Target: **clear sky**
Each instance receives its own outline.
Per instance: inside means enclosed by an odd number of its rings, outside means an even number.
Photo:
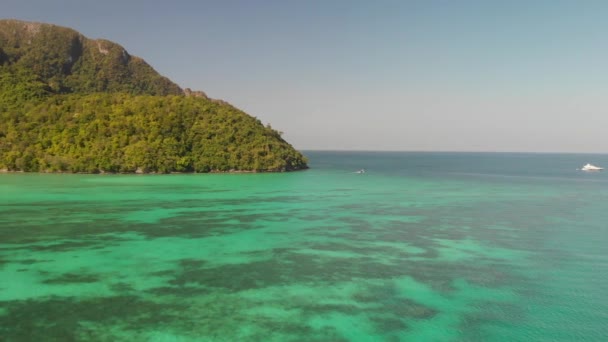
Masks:
[[[210,97],[224,99],[284,133],[284,137],[299,149],[585,152],[608,152],[608,1],[447,1],[378,1],[332,0],[310,1],[90,0],[2,0],[0,6],[1,17],[46,22],[74,28],[90,38],[106,38],[122,45],[133,55],[143,57],[158,71],[182,86],[205,91]]]

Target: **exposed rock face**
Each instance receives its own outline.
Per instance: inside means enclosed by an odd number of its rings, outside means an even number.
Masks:
[[[208,99],[210,98],[202,91],[194,91],[189,88],[185,88],[184,90],[184,94],[185,96],[198,97]]]
[[[205,92],[201,91],[194,91],[189,88],[185,88],[184,90],[184,94],[186,97],[190,97],[203,98],[208,100],[214,103],[225,105],[229,105],[229,103],[223,100],[219,99],[213,99],[207,96]]]

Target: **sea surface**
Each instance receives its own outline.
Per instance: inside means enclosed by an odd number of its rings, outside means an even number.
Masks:
[[[312,169],[302,172],[271,174],[88,175],[54,174],[0,174],[0,341],[608,341],[608,172],[576,171],[587,162],[608,167],[608,155],[475,153],[322,152],[306,151]]]

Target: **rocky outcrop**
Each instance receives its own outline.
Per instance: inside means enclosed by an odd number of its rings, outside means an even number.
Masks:
[[[209,99],[205,92],[201,91],[194,91],[189,88],[185,88],[184,91],[184,95],[188,97],[197,97],[207,99]]]

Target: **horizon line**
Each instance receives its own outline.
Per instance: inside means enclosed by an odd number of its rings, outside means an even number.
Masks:
[[[594,155],[608,155],[608,152],[571,152],[549,151],[486,151],[464,150],[385,150],[381,149],[375,150],[371,149],[367,150],[361,149],[297,149],[301,152],[363,152],[404,153],[477,153],[500,154],[551,154]]]

